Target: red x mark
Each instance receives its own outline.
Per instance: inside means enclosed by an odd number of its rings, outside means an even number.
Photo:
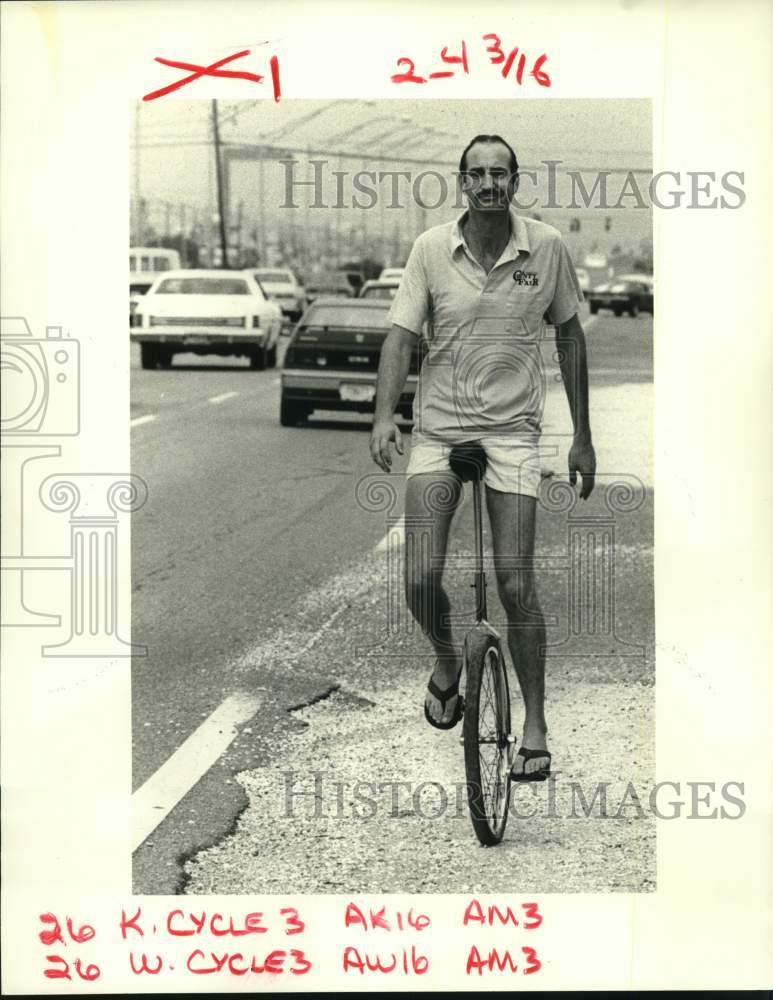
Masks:
[[[144,95],[143,101],[150,101],[166,95],[202,77],[206,76],[249,80],[258,83],[262,82],[264,76],[247,72],[229,71],[219,69],[224,65],[249,54],[251,50],[243,50],[231,56],[223,58],[208,66],[201,66],[179,61],[174,61],[156,57],[155,61],[170,67],[191,71],[190,75],[183,78],[163,88]],[[278,59],[274,56],[270,58],[270,63],[275,102],[279,100],[281,93],[279,79]]]

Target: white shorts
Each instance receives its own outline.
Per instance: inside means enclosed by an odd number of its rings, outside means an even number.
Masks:
[[[536,497],[539,490],[541,475],[541,467],[537,436],[518,436],[512,435],[484,436],[479,440],[487,455],[487,465],[483,480],[486,485],[501,492],[521,494]],[[411,452],[406,472],[407,476],[428,473],[450,473],[449,456],[454,443],[442,441],[414,432],[411,439]]]

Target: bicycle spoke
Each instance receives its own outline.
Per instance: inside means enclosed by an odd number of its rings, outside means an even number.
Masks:
[[[501,686],[497,670],[492,664],[493,657],[489,654],[484,662],[481,683],[481,691],[479,705],[479,742],[494,748],[493,753],[487,754],[478,749],[484,787],[481,789],[486,813],[497,825],[501,814],[500,810],[503,787],[501,778],[502,762],[502,739],[500,711],[498,707],[501,697]]]
[[[509,695],[504,663],[498,644],[492,639],[480,658],[472,661],[468,681],[470,694],[465,715],[465,756],[469,785],[469,798],[474,828],[480,842],[485,845],[493,845],[501,841],[506,823],[510,791],[509,776]]]

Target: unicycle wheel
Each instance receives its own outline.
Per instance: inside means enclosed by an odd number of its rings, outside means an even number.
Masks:
[[[473,829],[480,843],[485,846],[497,845],[503,838],[509,812],[511,751],[513,743],[511,736],[509,688],[505,663],[498,637],[484,628],[478,628],[468,635],[465,648],[467,674],[463,723],[463,738],[468,801]]]

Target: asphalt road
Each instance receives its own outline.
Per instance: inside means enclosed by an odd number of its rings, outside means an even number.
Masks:
[[[369,510],[355,500],[358,483],[379,473],[369,458],[367,417],[316,414],[307,428],[279,427],[279,371],[251,372],[243,361],[177,356],[171,370],[143,371],[132,348],[132,470],[148,482],[148,500],[132,521],[132,640],[148,646],[148,656],[132,663],[133,782],[142,840],[134,854],[134,888],[137,893],[299,891],[449,891],[499,885],[496,852],[479,851],[466,815],[427,818],[413,799],[395,809],[379,801],[373,818],[345,808],[337,820],[329,818],[331,796],[349,800],[356,781],[435,781],[448,788],[464,778],[459,736],[430,731],[421,712],[423,686],[431,665],[423,638],[404,626],[387,633],[387,552],[378,547],[388,528],[387,512]],[[615,513],[615,638],[592,637],[591,645],[551,651],[548,714],[559,792],[578,782],[610,781],[610,802],[632,780],[641,792],[652,776],[654,751],[651,446],[652,319],[601,316],[588,322],[594,434],[599,461],[599,488],[580,513],[608,517],[603,488],[623,474],[643,484],[642,506]],[[523,888],[571,891],[643,891],[654,889],[654,823],[627,810],[612,823],[544,818],[511,823],[501,852],[516,851],[528,831],[530,864]],[[567,513],[544,511],[539,521],[540,594],[554,643],[567,636]],[[564,473],[567,418],[563,389],[551,382],[546,414],[546,466]],[[468,508],[455,521],[451,552],[461,559],[472,548]],[[416,844],[427,843],[453,856],[452,874],[435,873]],[[467,570],[448,579],[457,603],[469,606]],[[322,802],[324,816],[299,814],[292,803]],[[401,514],[402,476],[391,477],[399,494],[393,516]],[[310,870],[310,853],[328,859]],[[550,850],[550,875],[540,858]]]

